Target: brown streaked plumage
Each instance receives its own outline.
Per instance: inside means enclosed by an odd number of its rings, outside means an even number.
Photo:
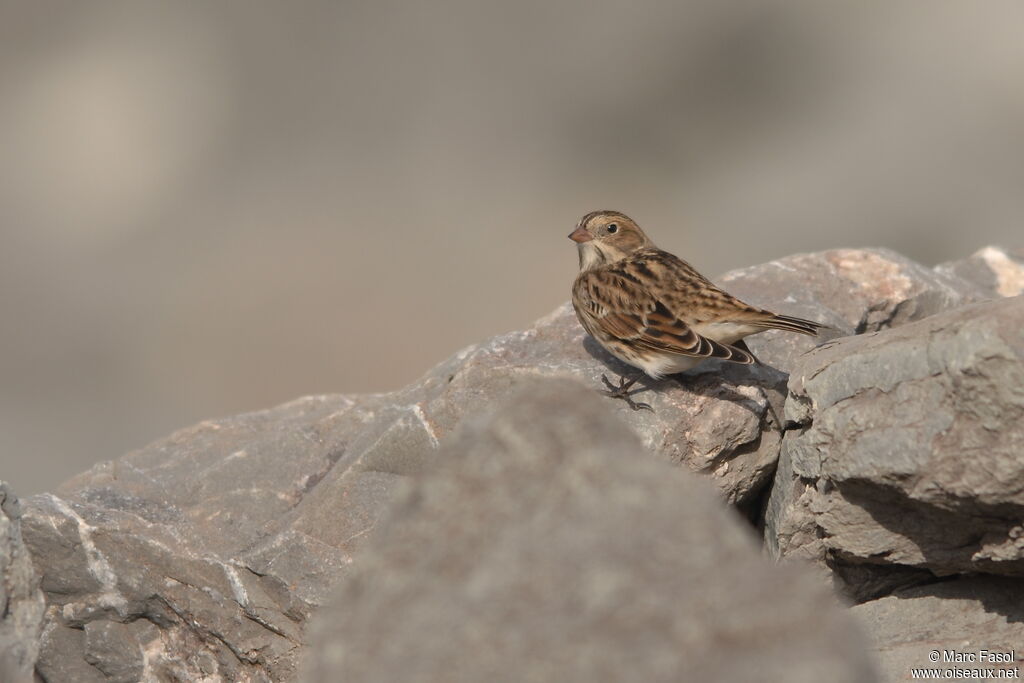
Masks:
[[[745,303],[718,288],[686,262],[656,247],[632,219],[616,211],[595,211],[584,216],[569,237],[578,244],[580,270],[572,289],[572,302],[581,325],[611,354],[656,379],[686,370],[711,357],[746,364],[757,362],[741,340],[748,335],[770,329],[780,329],[813,336],[828,326],[795,317],[780,315]],[[615,387],[603,377],[613,396],[626,399],[635,408],[648,406],[630,401],[627,391],[636,379]]]

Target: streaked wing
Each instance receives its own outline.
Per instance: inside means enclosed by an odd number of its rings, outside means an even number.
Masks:
[[[613,267],[584,273],[577,279],[573,292],[588,322],[605,334],[640,349],[655,352],[702,358],[718,358],[748,364],[755,362],[750,354],[734,347],[719,343],[698,334],[680,318],[644,284],[644,279],[631,272],[629,268]]]
[[[672,310],[685,311],[691,320],[710,323],[732,323],[756,328],[747,333],[767,329],[780,329],[813,336],[830,326],[793,316],[778,315],[766,310],[746,303],[719,288],[683,260],[667,252],[652,248],[640,253],[622,264],[624,271],[632,274],[642,281],[650,279],[650,289],[666,290],[665,301]]]

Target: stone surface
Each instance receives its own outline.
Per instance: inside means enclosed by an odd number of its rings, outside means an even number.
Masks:
[[[966,259],[941,264],[934,269],[941,275],[957,277],[972,283],[979,287],[990,297],[1012,297],[1024,293],[1024,249],[1009,250],[998,247],[989,246],[982,249]]]
[[[145,620],[138,620],[124,624],[112,621],[98,620],[86,623],[83,629],[85,634],[84,645],[85,660],[105,675],[108,682],[127,683],[143,680],[146,674],[145,657],[146,646],[159,640],[159,634],[155,625]]]
[[[969,306],[896,329],[838,340],[805,356],[790,378],[786,415],[789,425],[766,517],[766,540],[777,555],[807,557],[830,565],[853,596],[860,600],[921,579],[964,572],[1024,575],[1024,407],[1024,296]]]
[[[626,418],[647,447],[673,463],[682,463],[693,470],[711,474],[728,501],[743,505],[751,503],[769,482],[775,464],[780,438],[777,428],[769,428],[772,402],[778,415],[781,406],[785,376],[770,368],[729,365],[711,361],[680,377],[656,381],[645,377],[639,382],[647,389],[638,394],[636,399],[650,403],[654,411],[632,411],[622,402],[612,402],[612,409]],[[601,373],[635,375],[636,371],[615,360],[584,333],[568,303],[527,331],[503,337],[471,349],[448,386],[427,412],[446,434],[473,405],[481,405],[505,395],[517,379],[530,376],[559,376],[575,378],[596,389],[602,388]]]
[[[408,388],[387,395],[308,397],[270,410],[208,422],[181,431],[121,459],[98,466],[66,483],[56,493],[32,497],[26,507],[26,536],[50,600],[40,670],[85,672],[134,670],[134,665],[101,648],[90,650],[80,631],[101,622],[147,621],[159,627],[159,638],[147,643],[146,674],[192,678],[215,674],[227,679],[290,678],[307,616],[343,574],[391,497],[394,486],[406,476],[430,467],[440,442],[461,420],[535,375],[582,376],[595,387],[606,367],[588,344],[569,307],[563,307],[533,327],[463,350]],[[765,432],[770,397],[780,413],[783,376],[766,368],[729,368],[722,379],[708,369],[690,376],[687,387],[669,380],[648,397],[658,412],[633,413],[623,404],[607,400],[610,411],[628,415],[639,433],[666,459],[710,472],[729,500],[751,506],[771,478],[780,439],[777,429]]]
[[[902,590],[893,595],[856,606],[852,610],[872,642],[885,680],[894,681],[910,679],[912,669],[1007,669],[1017,671],[1011,678],[1021,679],[1024,654],[1024,583],[1018,580],[999,577],[964,577],[956,580]],[[982,653],[1007,653],[1016,652],[1010,662],[991,661],[1001,658]],[[956,662],[956,653],[974,656],[976,661]],[[938,662],[932,662],[928,655],[933,652],[939,652]]]
[[[289,680],[293,677],[307,617],[348,573],[403,480],[436,468],[440,445],[463,421],[536,378],[575,379],[592,389],[601,388],[601,374],[633,373],[586,337],[568,303],[526,329],[501,335],[461,350],[405,389],[380,395],[307,397],[264,411],[204,422],[77,476],[54,492],[25,500],[22,532],[48,600],[37,668],[49,680],[127,679],[133,676],[180,679]],[[649,402],[655,411],[632,412],[623,402],[604,400],[608,412],[626,420],[655,459],[707,475],[726,500],[752,519],[759,516],[775,471],[782,437],[775,415],[782,415],[787,372],[819,339],[772,332],[752,337],[750,347],[771,366],[748,367],[708,362],[684,375],[660,381],[642,380],[637,400]],[[990,295],[983,286],[951,272],[935,272],[885,250],[840,250],[797,256],[727,274],[718,281],[743,298],[782,313],[812,318],[836,326],[832,336],[895,326]],[[895,574],[903,571],[903,585],[933,574],[914,565],[889,565],[879,577],[875,565],[858,561],[841,566],[854,582],[891,590]],[[1014,550],[991,547],[1000,558]],[[790,491],[804,479],[786,479]]]
[[[387,490],[362,485],[359,452],[351,453],[346,446],[373,414],[374,397],[367,398],[365,408],[344,397],[304,399],[267,411],[202,424],[177,433],[119,461],[102,465],[63,486],[59,495],[46,494],[28,499],[24,521],[26,540],[35,557],[50,604],[40,670],[79,671],[83,664],[109,676],[128,675],[138,667],[139,659],[125,650],[102,645],[117,636],[132,653],[145,649],[145,676],[188,680],[217,675],[224,680],[286,680],[291,678],[306,616],[351,559],[352,543],[328,542],[302,531],[303,497],[340,462],[334,493],[347,501],[348,516],[336,525],[366,532],[385,502]],[[151,623],[156,630],[106,631],[106,623]],[[57,674],[52,680],[70,680]]]
[[[887,249],[839,249],[806,254],[798,254],[725,274],[716,281],[730,292],[748,302],[781,313],[815,320],[833,326],[835,330],[823,333],[822,339],[874,331],[896,326],[984,299],[987,294],[976,285],[951,272],[937,272]],[[821,343],[820,339],[774,331],[748,338],[748,345],[762,361],[788,373],[799,356]]]
[[[44,600],[28,551],[22,539],[21,522],[21,507],[17,498],[6,482],[0,481],[0,680],[5,682],[20,683],[31,680],[38,653],[38,643],[43,622]]]
[[[529,386],[472,424],[441,454],[437,469],[399,497],[393,512],[364,549],[355,572],[316,618],[305,681],[622,681],[873,681],[860,636],[829,593],[798,568],[774,565],[761,555],[748,528],[723,504],[707,481],[649,457],[609,403],[574,383],[551,380]]]
[[[67,682],[84,683],[104,683],[107,679],[100,670],[84,659],[85,643],[85,634],[84,629],[62,628],[52,619],[48,621],[41,640],[41,652],[37,667],[37,673],[48,683],[63,683]]]

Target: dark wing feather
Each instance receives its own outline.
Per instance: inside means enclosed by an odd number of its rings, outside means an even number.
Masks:
[[[616,265],[640,278],[649,275],[651,280],[670,292],[666,303],[677,310],[689,310],[691,315],[709,315],[720,320],[747,324],[765,329],[780,329],[813,336],[832,328],[820,323],[787,315],[777,315],[764,309],[750,305],[722,290],[694,269],[690,264],[667,252],[654,248],[650,248],[637,253],[633,258]]]
[[[829,330],[834,328],[824,324],[791,316],[781,315],[776,315],[765,311],[769,317],[763,319],[751,320],[751,324],[770,329],[778,329],[795,332],[807,335],[814,336],[818,335],[822,330]]]
[[[716,358],[747,364],[756,362],[750,354],[740,349],[714,341],[698,334],[651,293],[641,279],[621,269],[611,268],[583,273],[577,280],[575,290],[576,297],[584,309],[587,322],[595,326],[604,334],[643,350],[693,357]]]

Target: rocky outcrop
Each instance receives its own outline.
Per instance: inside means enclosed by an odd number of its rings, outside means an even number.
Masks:
[[[1013,297],[1024,293],[1024,249],[1009,250],[998,247],[989,246],[981,249],[968,258],[938,265],[934,270],[942,276],[962,279],[975,285],[988,297]]]
[[[68,483],[57,494],[32,497],[26,506],[25,533],[50,601],[39,669],[50,680],[101,680],[115,670],[140,679],[289,680],[292,676],[304,620],[350,561],[358,538],[368,531],[387,497],[391,476],[367,468],[348,448],[350,441],[371,418],[373,401],[362,407],[343,397],[305,399],[264,412],[199,424],[113,463],[106,463]],[[306,532],[321,510],[311,510],[306,497],[319,483],[334,489],[338,523],[323,526],[321,535]]]
[[[896,326],[987,298],[988,294],[983,288],[950,272],[931,270],[888,249],[838,249],[823,252],[795,255],[725,274],[719,281],[727,290],[744,300],[778,311],[811,319],[833,326],[835,330],[819,339],[775,331],[771,331],[748,338],[748,345],[763,362],[789,373],[799,356],[816,347],[824,339],[865,333]]]
[[[743,623],[815,642],[796,622],[815,624],[802,600],[821,613],[823,633],[843,633],[819,590],[789,568],[775,570],[750,556],[742,532],[698,490],[708,485],[760,528],[776,556],[809,559],[820,575],[862,603],[860,613],[897,590],[933,590],[944,576],[979,575],[979,591],[1021,575],[1021,298],[979,303],[1011,291],[1019,259],[995,249],[931,270],[886,250],[868,249],[798,255],[724,275],[723,285],[753,303],[834,326],[822,339],[768,332],[749,341],[766,366],[732,366],[708,362],[677,378],[643,381],[638,399],[652,404],[653,413],[603,399],[600,420],[588,396],[555,401],[551,387],[522,397],[507,413],[465,429],[458,446],[441,448],[463,424],[538,378],[599,388],[601,374],[632,373],[585,336],[568,304],[528,328],[465,348],[401,391],[377,395],[308,397],[264,411],[201,423],[80,475],[53,492],[25,500],[19,523],[46,601],[41,635],[18,653],[19,672],[33,665],[46,681],[155,680],[294,680],[308,637],[305,623],[341,583],[344,597],[325,612],[319,673],[351,624],[329,621],[358,602],[362,611],[425,580],[412,569],[451,562],[468,582],[512,611],[525,643],[547,631],[503,600],[522,588],[511,573],[548,571],[579,605],[602,600],[639,623],[682,629],[679,652],[696,652],[698,621],[742,642],[754,638]],[[616,623],[572,622],[559,602],[551,620],[606,645],[618,638],[672,670],[677,664],[651,626],[641,644]],[[520,489],[486,488],[494,510],[458,486],[452,463],[483,458],[476,440],[509,459],[487,466]],[[542,487],[514,464],[533,454],[554,459],[534,463],[566,504],[563,528],[554,524],[556,507],[523,510],[514,498]],[[459,539],[457,519],[458,514],[489,555],[441,557],[421,516],[436,523],[435,538]],[[826,660],[851,673],[849,651],[822,646],[821,659],[799,653],[809,672]],[[389,560],[395,538],[407,538],[418,550],[406,575]],[[580,448],[558,435],[589,421],[610,425]],[[683,616],[665,614],[634,582],[655,587],[680,605]],[[602,574],[575,586],[566,567],[586,573],[591,554],[614,588],[605,596]],[[735,670],[721,658],[708,663],[707,680],[726,670],[742,678],[751,662],[734,652]],[[439,600],[421,594],[414,609],[424,620],[445,619]],[[433,497],[444,480],[461,502],[446,513]],[[406,627],[387,614],[365,618],[377,634]],[[398,498],[399,504],[373,552],[364,548]],[[733,600],[738,596],[778,617],[764,622]],[[16,603],[43,608],[24,580]],[[641,678],[654,664],[638,655],[627,659]],[[417,497],[403,492],[410,478],[429,477]],[[517,652],[513,643],[491,653],[493,665]],[[750,647],[775,663],[780,654],[763,642]],[[683,582],[648,557],[678,564]],[[625,419],[641,446],[613,425]],[[5,642],[11,611],[0,625],[0,645]],[[707,537],[690,519],[706,520]],[[802,596],[782,586],[789,576]],[[718,614],[711,601],[735,607]]]
[[[907,680],[912,669],[979,670],[975,678],[1020,679],[1021,645],[1024,641],[1024,583],[1015,579],[991,577],[964,577],[956,580],[900,590],[889,596],[853,607],[852,611],[873,643],[885,681]],[[1004,669],[1006,674],[995,673]]]
[[[787,432],[766,521],[768,546],[779,555],[797,555],[827,563],[855,598],[862,599],[889,588],[880,569],[894,568],[893,582],[970,572],[1024,575],[1024,403],[1024,296],[965,307],[893,330],[839,340],[805,355],[790,379],[790,397],[786,405]]]
[[[800,568],[773,565],[760,554],[750,529],[725,507],[705,480],[649,458],[627,426],[613,415],[608,402],[574,383],[549,381],[528,386],[469,425],[441,455],[435,472],[400,495],[390,516],[364,550],[355,573],[317,617],[306,681],[642,681],[871,681],[873,670],[862,654],[862,639],[829,593]]]
[[[17,498],[5,482],[0,481],[0,680],[13,683],[31,682],[39,648],[39,640],[45,604],[31,560],[22,538],[21,527],[21,509]]]
[[[26,535],[50,600],[39,668],[50,680],[87,680],[108,671],[143,672],[144,677],[291,678],[306,617],[345,572],[402,478],[432,468],[438,445],[459,421],[533,376],[579,377],[596,387],[606,367],[595,349],[586,344],[570,309],[565,306],[526,331],[509,334],[463,350],[410,387],[389,395],[308,397],[267,411],[201,423],[114,462],[104,463],[68,482],[53,494],[33,497],[26,507]],[[780,413],[783,376],[772,370],[729,369],[724,379],[709,371],[694,376],[686,386],[668,380],[653,387],[649,399],[657,412],[634,413],[609,401],[609,411],[629,412],[636,430],[666,459],[710,472],[729,500],[751,507],[771,477],[780,438],[777,429],[767,431],[770,397]]]

